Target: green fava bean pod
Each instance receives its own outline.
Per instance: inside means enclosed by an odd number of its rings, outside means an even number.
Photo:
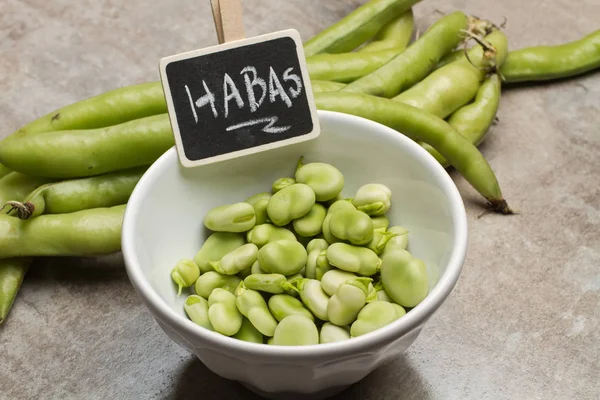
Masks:
[[[313,239],[307,244],[306,249],[308,254],[310,254],[313,250],[317,250],[317,249],[321,251],[325,250],[328,248],[329,244],[325,239],[321,238],[316,238],[314,239]]]
[[[319,344],[319,333],[314,321],[302,315],[290,315],[283,319],[276,327],[273,337],[273,345],[291,346],[308,345],[312,345]]]
[[[296,237],[293,232],[285,228],[266,223],[261,225],[256,226],[249,231],[246,236],[247,241],[256,245],[259,249],[266,245],[266,244],[281,240],[296,241]]]
[[[257,260],[258,254],[258,247],[250,242],[226,254],[221,260],[210,262],[211,267],[217,272],[226,275],[234,275],[246,269],[251,268],[252,264]]]
[[[195,293],[204,298],[208,299],[211,293],[218,288],[226,290],[233,294],[242,280],[237,275],[223,275],[215,271],[208,271],[200,276],[196,281],[194,285]]]
[[[367,301],[368,285],[372,280],[369,278],[355,278],[354,280],[350,280],[343,283],[339,286],[335,294],[329,300],[327,310],[328,321],[336,325],[341,326],[351,324],[356,318],[359,312],[365,305]]]
[[[280,226],[284,226],[288,224],[293,220],[301,217],[307,214],[311,209],[316,200],[314,191],[307,185],[300,183],[296,183],[282,189],[272,196],[267,206],[267,213],[270,220],[274,225]]]
[[[330,245],[326,252],[326,256],[329,263],[333,266],[346,271],[355,273],[366,276],[371,276],[375,274],[379,271],[382,261],[372,250],[366,248],[343,243],[337,243]]]
[[[248,319],[244,317],[242,324],[239,331],[235,335],[231,336],[237,339],[248,342],[255,343],[264,344],[264,337],[261,332],[256,329]]]
[[[398,304],[404,307],[413,307],[420,303],[427,295],[429,291],[429,282],[426,267],[422,260],[413,257],[408,251],[397,248],[393,248],[383,253],[382,257],[381,272],[381,280],[386,293]]]
[[[178,287],[178,296],[181,295],[182,289],[192,286],[200,276],[200,271],[198,267],[192,260],[186,259],[182,259],[174,267],[171,272],[171,277],[173,281]]]
[[[288,177],[284,177],[276,180],[272,185],[272,193],[275,193],[286,187],[296,183],[295,179],[293,178]]]
[[[283,284],[288,281],[285,275],[279,274],[252,274],[244,279],[244,283],[247,288],[263,292],[275,294],[284,293]]]
[[[379,257],[382,253],[386,247],[388,242],[399,235],[392,232],[387,231],[387,232],[382,229],[375,229],[373,233],[373,237],[371,241],[365,246],[375,252]]]
[[[388,187],[382,184],[375,183],[371,183],[362,186],[358,189],[352,201],[357,210],[365,213],[370,216],[378,216],[383,215],[390,209],[392,192]]]
[[[408,46],[414,29],[414,15],[412,9],[410,9],[406,12],[382,27],[374,37],[373,41],[360,48],[358,52],[364,53],[383,50],[396,47],[404,49]]]
[[[196,254],[193,259],[200,269],[202,273],[214,270],[210,263],[219,260],[228,253],[240,247],[246,243],[244,239],[243,235],[237,233],[223,232],[215,232],[210,235]]]
[[[353,280],[358,278],[356,274],[349,272],[337,269],[332,269],[324,273],[320,281],[324,291],[330,296],[333,296],[337,291],[340,285],[347,281]]]
[[[246,202],[240,202],[240,203],[218,206],[210,210],[204,217],[204,225],[209,229],[216,232],[226,232],[239,233],[248,231],[255,226],[256,218],[254,207]]]
[[[268,337],[272,337],[277,326],[277,321],[270,312],[266,302],[262,295],[258,291],[247,288],[242,281],[236,291],[236,302],[238,310],[246,317],[259,332]]]
[[[356,320],[352,324],[350,330],[351,337],[357,337],[372,332],[385,326],[393,322],[399,318],[397,310],[392,303],[381,301],[375,301],[365,305],[358,314]]]
[[[267,208],[268,203],[271,197],[271,193],[263,192],[252,196],[244,201],[254,207],[255,211],[255,216],[256,220],[255,225],[259,225],[264,224],[268,221]]]
[[[371,218],[364,212],[356,210],[343,210],[332,213],[329,223],[329,229],[332,235],[339,239],[347,241],[355,245],[366,245],[372,240],[374,231]]]
[[[313,91],[313,93],[334,92],[339,90],[345,86],[346,84],[338,82],[311,79],[311,83]]]
[[[314,192],[316,201],[323,202],[333,199],[342,192],[344,185],[344,178],[342,173],[336,168],[328,163],[316,162],[305,164],[303,162],[303,157],[300,157],[295,174],[295,178],[298,183],[302,183],[308,185]]]
[[[196,324],[208,330],[215,331],[210,321],[208,310],[209,310],[209,305],[208,301],[204,298],[200,296],[196,295],[189,295],[184,304],[184,310],[189,319]]]
[[[208,299],[208,313],[210,322],[216,332],[218,332],[226,336],[231,336],[235,334],[240,330],[243,320],[242,315],[236,305],[236,296],[225,289],[215,288]]]
[[[321,328],[319,338],[319,343],[323,344],[336,342],[350,339],[350,330],[346,327],[338,326],[333,324],[329,322],[325,322]]]
[[[377,216],[371,217],[371,218],[373,225],[374,230],[381,229],[387,230],[390,224],[389,220],[386,216],[382,215],[383,216]]]
[[[316,202],[311,208],[311,210],[304,216],[294,220],[292,222],[293,227],[296,233],[302,236],[307,237],[312,237],[317,235],[322,232],[323,221],[326,217],[327,211],[324,206]]]
[[[292,315],[302,315],[314,321],[314,316],[309,310],[305,308],[303,303],[296,298],[288,294],[275,294],[268,299],[268,306],[271,313],[278,321],[282,321],[286,317]]]
[[[258,253],[258,260],[260,268],[268,273],[277,273],[288,276],[300,272],[305,266],[307,262],[307,256],[305,248],[298,241],[286,240],[280,240],[275,242],[269,243],[262,247]]]
[[[29,268],[33,261],[33,257],[23,257],[21,258],[10,258],[0,259],[0,325],[5,321],[9,313],[16,298],[25,276]]]
[[[284,284],[285,288],[294,290],[298,292],[303,303],[312,313],[315,316],[323,321],[327,321],[327,305],[329,301],[329,296],[324,291],[321,284],[318,280],[303,278],[305,279],[300,279],[293,282]]]
[[[324,275],[326,273],[332,269],[333,268],[331,264],[329,262],[327,256],[327,250],[325,250],[320,253],[316,259],[316,264],[315,271],[316,279],[320,281]]]

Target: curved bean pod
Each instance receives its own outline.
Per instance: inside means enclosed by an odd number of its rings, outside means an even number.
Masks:
[[[359,49],[358,52],[370,52],[383,50],[391,48],[399,48],[403,50],[408,46],[414,30],[414,14],[413,14],[412,8],[407,11],[381,28],[375,36],[374,36],[372,41]]]
[[[316,80],[312,79],[311,84],[313,93],[333,92],[337,91],[346,86],[345,83],[330,81]]]
[[[20,257],[18,258],[8,258],[0,259],[0,325],[5,321],[12,307],[27,271],[33,261],[33,257]]]

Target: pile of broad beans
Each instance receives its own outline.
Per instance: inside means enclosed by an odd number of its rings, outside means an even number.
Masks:
[[[490,210],[505,214],[512,213],[493,170],[477,147],[489,132],[499,107],[502,85],[520,82],[538,82],[575,76],[600,68],[600,29],[578,40],[556,46],[543,46],[511,50],[508,39],[501,28],[489,21],[458,11],[442,16],[420,35],[415,35],[413,7],[420,0],[371,0],[304,43],[304,48],[317,108],[356,115],[387,125],[419,143],[444,166],[456,169],[485,200]],[[28,269],[37,256],[95,256],[119,251],[122,217],[129,196],[145,169],[174,144],[162,87],[158,81],[115,89],[66,106],[33,120],[0,141],[0,203],[4,206],[0,215],[0,324],[7,317]],[[291,288],[285,294],[292,296]]]
[[[360,336],[385,326],[406,314],[406,308],[413,308],[425,298],[429,290],[429,281],[425,264],[407,251],[408,231],[400,225],[391,226],[386,214],[392,206],[392,191],[381,183],[367,183],[361,186],[351,198],[342,198],[341,194],[345,184],[343,173],[329,163],[315,162],[305,164],[300,161],[293,177],[283,177],[272,183],[270,191],[255,194],[242,202],[215,207],[204,216],[204,226],[212,232],[193,259],[181,259],[170,272],[180,296],[183,288],[193,288],[193,293],[186,298],[184,309],[190,320],[202,327],[237,339],[257,343],[292,346],[330,343]]]

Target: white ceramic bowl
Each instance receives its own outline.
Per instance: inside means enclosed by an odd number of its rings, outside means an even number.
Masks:
[[[315,140],[192,169],[180,167],[175,149],[171,149],[153,164],[140,180],[129,201],[123,222],[122,248],[130,280],[162,329],[174,341],[195,354],[211,370],[220,376],[240,382],[250,389],[266,397],[275,398],[291,393],[327,397],[362,379],[376,368],[394,359],[412,344],[426,322],[451,292],[460,274],[467,246],[467,225],[464,205],[456,187],[447,173],[422,147],[394,130],[368,120],[344,114],[320,111],[321,135]],[[426,299],[397,321],[369,334],[341,342],[323,345],[291,347],[261,345],[240,341],[203,329],[187,319],[183,310],[184,295],[178,297],[169,276],[172,266],[183,257],[192,258],[208,235],[201,222],[207,211],[215,206],[242,201],[253,194],[270,190],[271,183],[279,177],[292,176],[298,159],[303,154],[305,162],[318,161],[330,163],[340,169],[345,177],[344,196],[349,197],[363,184],[373,182],[385,184],[392,190],[392,207],[388,214],[392,225],[399,224],[409,229],[409,251],[427,264],[432,289]]]

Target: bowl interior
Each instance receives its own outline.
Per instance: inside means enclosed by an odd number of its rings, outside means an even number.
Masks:
[[[392,206],[387,215],[392,225],[401,225],[409,230],[409,252],[426,262],[432,287],[436,285],[452,256],[461,263],[466,237],[457,238],[457,233],[466,236],[466,227],[462,225],[464,217],[464,209],[456,188],[444,170],[416,143],[392,130],[367,120],[333,112],[319,112],[321,136],[314,140],[201,167],[188,169],[180,167],[174,147],[161,157],[141,179],[130,200],[124,226],[124,249],[131,277],[132,270],[139,269],[162,300],[178,314],[186,319],[183,306],[187,293],[193,293],[191,288],[179,297],[169,275],[171,268],[180,258],[193,258],[209,233],[203,226],[203,217],[212,207],[242,201],[254,194],[270,190],[272,182],[280,177],[293,176],[298,158],[303,155],[305,163],[316,161],[331,163],[345,175],[344,197],[351,197],[361,185],[372,182],[382,183],[392,190]]]

